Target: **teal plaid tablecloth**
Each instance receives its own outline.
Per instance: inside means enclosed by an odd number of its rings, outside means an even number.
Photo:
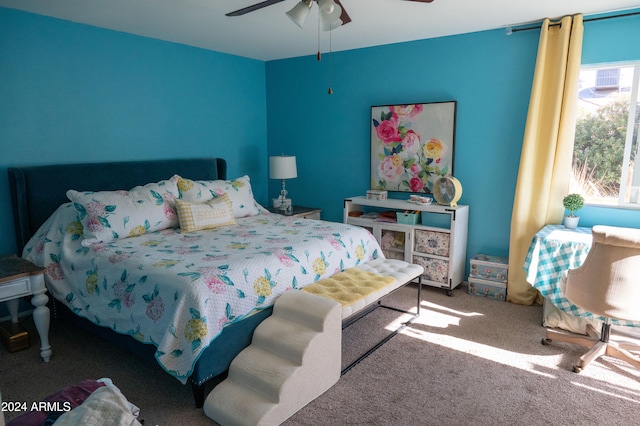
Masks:
[[[546,225],[533,238],[525,260],[524,267],[526,274],[526,280],[535,288],[550,302],[561,310],[579,317],[590,318],[599,318],[592,314],[574,305],[565,298],[560,289],[562,274],[565,270],[579,267],[584,261],[591,246],[592,240],[591,228],[578,228],[574,230],[568,230],[562,225]],[[613,324],[635,326],[640,327],[640,323],[616,320],[612,320]]]

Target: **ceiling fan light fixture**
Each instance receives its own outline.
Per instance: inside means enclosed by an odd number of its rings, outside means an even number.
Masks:
[[[335,6],[337,6],[333,0],[318,0],[319,7],[321,12],[327,14],[332,13],[334,10]]]
[[[332,22],[323,23],[322,27],[324,32],[325,31],[330,31],[338,28],[344,24],[344,22],[340,19],[338,19]]]
[[[301,28],[303,28],[306,20],[310,13],[310,10],[313,4],[313,0],[302,0],[294,6],[291,10],[285,13],[293,22]]]
[[[322,25],[324,31],[329,31],[339,27],[343,23],[341,19],[342,12],[342,8],[332,0],[319,0],[320,14]]]

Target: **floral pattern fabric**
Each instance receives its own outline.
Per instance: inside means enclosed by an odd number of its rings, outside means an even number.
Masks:
[[[255,311],[272,306],[277,297],[287,291],[296,290],[348,268],[382,256],[379,245],[371,234],[362,228],[345,224],[294,218],[263,212],[259,215],[237,219],[237,225],[181,234],[176,227],[129,238],[86,246],[81,245],[83,229],[72,203],[61,206],[28,243],[23,254],[25,258],[46,268],[45,278],[50,293],[77,314],[97,324],[157,346],[156,359],[168,373],[185,383],[202,351],[220,334],[224,326],[241,320]]]
[[[424,270],[422,275],[424,279],[443,284],[448,284],[448,276],[449,270],[448,265],[448,261],[439,259],[422,256],[413,256],[413,263],[423,266]]]
[[[440,103],[378,106],[372,107],[371,132],[372,153],[371,160],[371,188],[381,190],[432,193],[437,178],[453,173],[453,159],[455,112],[456,102],[444,102]]]
[[[93,192],[89,191],[81,192],[73,190],[67,190],[67,196],[77,211],[78,217],[83,227],[84,236],[82,244],[86,246],[100,242],[107,242],[114,239],[131,237],[172,227],[178,223],[178,219],[175,209],[175,200],[179,194],[177,183],[180,176],[175,175],[170,179],[135,187],[130,190]]]
[[[450,234],[436,231],[416,230],[415,233],[415,242],[414,249],[418,252],[428,254],[433,254],[448,257],[449,255]]]
[[[261,212],[254,198],[249,176],[246,175],[232,180],[194,181],[189,179],[178,177],[178,187],[181,201],[190,202],[205,202],[225,194],[229,196],[231,200],[233,211],[235,217],[243,217],[256,215]]]

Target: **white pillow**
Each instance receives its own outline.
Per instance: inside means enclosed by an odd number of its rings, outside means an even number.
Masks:
[[[249,176],[246,175],[233,180],[195,181],[179,177],[178,186],[180,193],[180,199],[187,202],[204,202],[228,193],[230,199],[231,199],[234,216],[237,218],[258,215],[260,212],[254,199]]]
[[[231,202],[230,197],[226,194],[203,203],[191,203],[178,199],[176,201],[176,207],[179,219],[181,232],[187,232],[204,229],[209,229],[217,227],[236,224]]]
[[[174,175],[171,179],[136,187],[128,191],[79,192],[74,190],[67,191],[67,196],[72,202],[78,213],[78,218],[82,224],[84,238],[81,244],[86,247],[99,242],[108,242],[116,239],[130,237],[173,227],[179,223],[175,209],[175,201],[179,194],[177,185],[179,176]]]

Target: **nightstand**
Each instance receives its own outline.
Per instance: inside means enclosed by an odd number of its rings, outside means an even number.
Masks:
[[[6,301],[12,324],[18,324],[18,306],[20,297],[32,295],[31,301],[34,306],[33,316],[35,325],[40,338],[40,355],[45,362],[49,361],[52,353],[48,338],[50,319],[50,312],[47,306],[48,298],[44,281],[44,268],[36,266],[30,262],[14,255],[0,255],[0,302]]]
[[[321,209],[305,207],[297,206],[293,206],[293,214],[285,216],[291,217],[321,220],[321,214],[322,210]],[[277,208],[269,207],[268,209],[271,213],[275,213],[284,215],[283,211]]]

